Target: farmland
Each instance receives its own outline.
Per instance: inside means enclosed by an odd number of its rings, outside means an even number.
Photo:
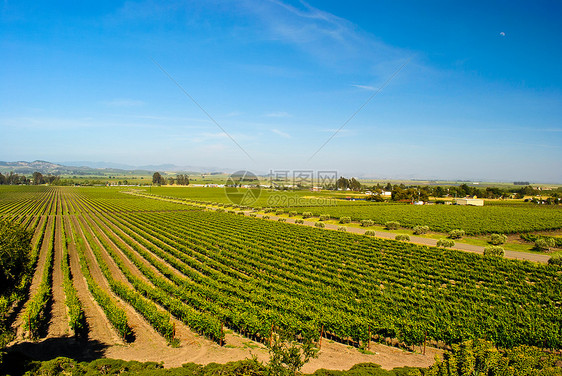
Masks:
[[[259,342],[267,342],[275,330],[283,328],[315,341],[322,337],[364,348],[371,342],[393,339],[407,346],[429,344],[451,345],[468,339],[485,338],[502,347],[511,347],[523,344],[549,348],[562,348],[561,326],[562,279],[556,267],[509,260],[488,258],[461,252],[262,220],[125,194],[112,188],[10,188],[2,190],[0,212],[3,218],[14,220],[35,231],[33,249],[37,265],[29,300],[18,315],[19,335],[32,338],[80,332],[93,327],[84,314],[84,306],[95,304],[112,328],[116,341],[133,342],[144,335],[139,330],[138,316],[145,322],[145,329],[172,346],[182,346],[177,334],[189,329],[222,346],[230,344],[225,332],[231,331]],[[75,286],[84,280],[89,293],[76,293]],[[58,326],[49,323],[49,317],[59,317]]]
[[[398,221],[404,227],[410,228],[420,225],[429,226],[432,231],[443,232],[461,228],[469,235],[496,233],[520,233],[538,231],[556,230],[562,228],[562,208],[558,206],[535,205],[519,201],[487,204],[483,207],[448,205],[436,205],[422,206],[403,204],[371,203],[364,201],[349,201],[341,199],[344,195],[327,191],[323,192],[296,191],[292,192],[262,190],[260,197],[252,206],[257,208],[272,207],[301,213],[310,211],[315,217],[326,213],[336,220],[347,215],[354,221],[369,219],[382,226],[389,221]],[[170,196],[190,200],[219,204],[231,204],[221,188],[156,188],[151,190],[153,194]]]

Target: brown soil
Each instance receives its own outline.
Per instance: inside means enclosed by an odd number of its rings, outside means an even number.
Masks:
[[[42,275],[45,264],[48,246],[51,238],[49,230],[53,225],[54,217],[50,216],[46,216],[44,220],[48,221],[46,228],[45,238],[43,240],[37,262],[36,267],[29,290],[29,296],[30,298],[34,296],[42,280]],[[27,333],[24,332],[23,325],[24,316],[28,303],[27,301],[17,317],[12,326],[16,331],[16,338],[18,339],[24,337]],[[37,231],[40,231],[41,227],[37,226]]]
[[[63,249],[61,233],[62,219],[60,216],[56,216],[56,225],[55,234],[53,275],[52,278],[52,296],[51,321],[50,319],[47,338],[68,336],[70,333],[70,329],[68,325],[67,310],[65,300],[65,296],[63,288],[63,281],[61,265]]]

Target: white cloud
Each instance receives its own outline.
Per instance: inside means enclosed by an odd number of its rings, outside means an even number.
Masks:
[[[506,33],[502,31],[502,32],[499,33],[500,36],[505,37],[506,35]]]
[[[355,65],[360,65],[378,75],[388,75],[389,68],[395,68],[396,61],[400,61],[410,54],[406,51],[386,44],[373,35],[362,30],[352,22],[325,11],[316,8],[303,1],[296,5],[292,5],[276,0],[260,2],[248,1],[242,2],[246,11],[254,14],[263,26],[262,38],[293,45],[303,52],[316,58],[320,63],[347,70],[347,64],[341,65],[345,61]],[[390,67],[380,66],[381,63],[390,63]]]
[[[366,85],[360,85],[352,84],[351,86],[361,89],[367,90],[370,91],[374,91],[378,89],[372,86]]]
[[[290,134],[287,133],[279,130],[277,129],[271,129],[272,132],[282,137],[287,138],[291,138]]]

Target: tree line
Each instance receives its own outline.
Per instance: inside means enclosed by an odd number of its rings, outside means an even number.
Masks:
[[[44,175],[39,172],[34,172],[31,177],[27,177],[24,175],[20,175],[11,171],[9,174],[4,175],[0,172],[0,185],[28,185],[51,184],[56,184],[56,182],[60,180],[59,176],[48,174]]]
[[[175,178],[173,177],[169,177],[167,178],[163,176],[158,172],[153,173],[153,178],[152,180],[153,184],[160,185],[185,185],[185,186],[189,185],[189,176],[186,174],[177,174]]]

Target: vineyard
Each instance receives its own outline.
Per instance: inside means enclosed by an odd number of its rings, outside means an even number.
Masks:
[[[259,199],[250,206],[257,208],[274,207],[299,213],[310,212],[315,216],[328,215],[334,219],[349,217],[354,221],[371,220],[376,224],[382,225],[390,221],[398,221],[402,227],[428,226],[432,231],[445,233],[461,227],[468,235],[495,233],[523,233],[537,231],[557,230],[562,228],[562,208],[555,206],[534,205],[527,203],[495,203],[481,207],[449,205],[419,205],[380,203],[374,203],[363,201],[349,201],[331,198],[329,193],[313,193],[305,191],[286,192],[262,190]],[[154,194],[216,204],[231,204],[222,188],[155,188],[150,191]]]
[[[425,342],[450,345],[471,339],[483,338],[503,347],[525,344],[546,348],[562,349],[562,273],[557,267],[496,258],[357,235],[204,210],[198,207],[129,195],[110,188],[9,188],[0,193],[0,217],[12,220],[34,231],[32,259],[37,268],[30,296],[19,316],[23,334],[32,338],[44,336],[50,310],[60,309],[68,320],[68,328],[77,333],[89,328],[83,310],[85,301],[77,297],[75,287],[78,280],[85,280],[89,292],[122,341],[134,341],[133,312],[143,318],[155,332],[173,346],[177,345],[176,329],[181,324],[221,345],[225,345],[225,330],[231,330],[258,341],[267,342],[276,328],[283,328],[317,341],[322,336],[344,343],[363,347],[372,341],[395,339],[407,345],[420,345]],[[425,212],[417,223],[415,207],[391,206],[395,213],[407,209],[412,217],[406,225],[423,224],[431,225]],[[455,222],[448,225],[468,230],[480,227],[482,218],[466,216],[472,227]],[[54,280],[60,274],[65,299],[53,299]],[[562,211],[546,210],[524,225],[540,221],[542,213],[557,219]],[[353,214],[342,207],[337,214],[368,219],[366,214]],[[437,206],[429,208],[437,218],[441,210],[458,209]],[[463,216],[481,208],[463,208]],[[495,223],[492,213],[483,225]],[[516,225],[503,221],[503,228]]]

